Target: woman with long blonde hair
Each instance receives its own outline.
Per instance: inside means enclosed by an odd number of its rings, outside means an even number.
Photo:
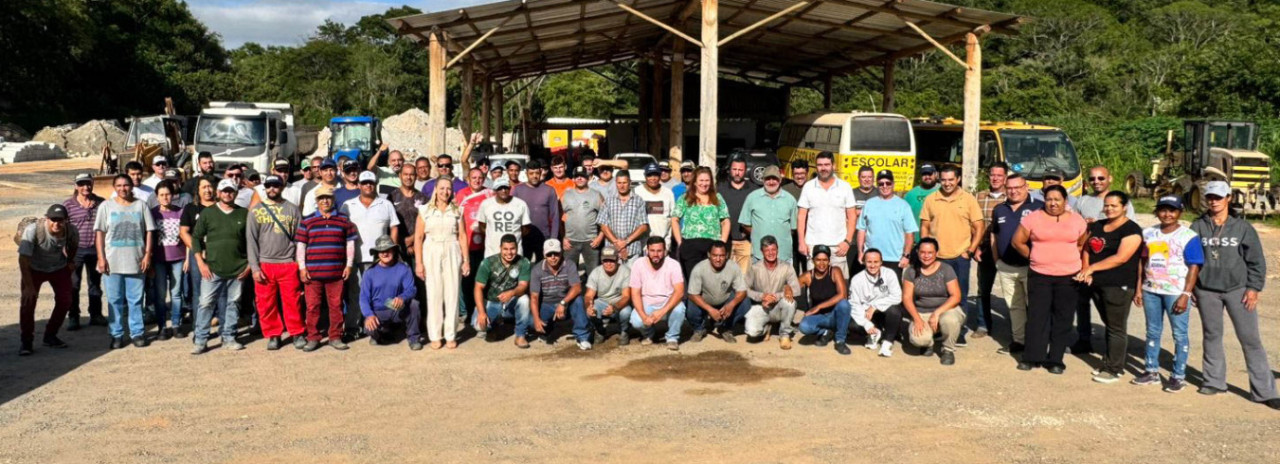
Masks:
[[[442,348],[442,338],[449,349],[456,348],[460,279],[469,273],[468,253],[462,248],[467,241],[463,215],[453,200],[452,184],[441,182],[436,184],[429,202],[419,208],[418,222],[415,228],[414,240],[415,254],[419,259],[416,265],[416,274],[424,281],[426,288],[427,332],[432,350]]]

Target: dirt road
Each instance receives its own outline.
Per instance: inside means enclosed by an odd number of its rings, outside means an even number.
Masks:
[[[1243,359],[1229,327],[1227,347],[1232,394],[1204,398],[1190,389],[1176,395],[1126,384],[1101,385],[1089,381],[1095,358],[1068,357],[1066,375],[1016,371],[1014,358],[997,354],[998,342],[988,337],[959,350],[955,367],[899,351],[890,359],[879,358],[858,346],[848,358],[806,344],[783,352],[774,343],[730,345],[712,338],[672,353],[657,345],[616,348],[612,338],[596,350],[582,354],[567,342],[520,351],[509,343],[465,342],[459,350],[410,352],[404,345],[373,347],[361,342],[345,353],[325,348],[309,355],[289,348],[269,353],[260,339],[241,352],[215,350],[199,358],[187,354],[189,338],[109,352],[105,328],[95,327],[61,335],[73,347],[59,351],[37,348],[36,356],[17,358],[18,274],[0,273],[0,444],[0,462],[27,463],[58,462],[460,462],[889,462],[922,463],[1097,462],[1280,463],[1280,413],[1247,401]],[[76,162],[61,162],[19,174],[0,166],[0,229],[8,235],[20,217],[37,214],[69,193]],[[1273,364],[1280,360],[1280,305],[1274,280],[1261,306],[1263,332]],[[1136,310],[1130,321],[1130,369],[1140,367],[1144,317]],[[1192,317],[1191,383],[1199,384],[1199,318]],[[1262,231],[1272,269],[1280,269],[1280,231]],[[7,237],[0,241],[0,266],[16,272],[15,246]],[[46,288],[37,318],[47,317],[52,300]],[[1166,329],[1166,373],[1172,342]],[[1006,333],[1007,325],[1000,319],[995,332]]]

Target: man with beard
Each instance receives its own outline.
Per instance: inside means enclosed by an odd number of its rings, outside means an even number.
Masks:
[[[198,197],[198,183],[201,178],[209,179],[210,183],[216,186],[221,179],[214,171],[214,163],[212,153],[207,152],[200,152],[197,158],[197,171],[199,174],[194,176],[183,184],[182,190],[193,198]]]
[[[817,155],[816,164],[819,178],[805,184],[797,204],[799,208],[797,226],[801,254],[808,256],[812,254],[812,246],[825,245],[835,252],[830,256],[831,266],[840,268],[846,276],[848,269],[847,261],[854,242],[856,210],[852,187],[846,182],[834,175],[834,154],[825,150]]]
[[[263,181],[267,197],[250,209],[247,219],[247,254],[249,266],[252,270],[255,287],[256,307],[259,318],[262,336],[268,340],[267,350],[276,350],[280,348],[282,332],[286,329],[292,337],[295,348],[301,349],[306,345],[299,298],[302,290],[298,275],[294,237],[300,218],[300,213],[297,207],[283,198],[284,180],[274,174]]]
[[[691,341],[700,342],[708,332],[704,318],[710,317],[710,323],[724,341],[730,343],[737,342],[733,332],[735,323],[742,318],[750,307],[750,301],[746,300],[747,286],[742,271],[737,268],[737,264],[728,262],[728,245],[716,239],[709,248],[706,259],[695,265],[690,274],[688,285],[689,300],[694,306],[689,318],[694,330]]]
[[[225,312],[220,312],[220,332],[223,341],[222,347],[230,351],[242,350],[244,346],[235,340],[240,308],[241,293],[244,280],[251,272],[247,258],[246,234],[247,210],[235,204],[238,187],[236,180],[228,178],[218,183],[218,204],[203,209],[192,233],[192,249],[202,276],[200,305],[195,314],[195,341],[191,354],[196,355],[204,353],[210,330],[211,320],[216,309],[225,305]]]
[[[636,328],[642,332],[642,345],[652,345],[656,325],[663,320],[668,321],[668,330],[665,337],[667,349],[674,351],[679,350],[679,340],[680,330],[685,318],[685,307],[682,301],[685,295],[685,287],[680,266],[674,259],[668,258],[665,239],[658,236],[650,236],[646,243],[646,259],[644,263],[637,263],[632,266],[629,286],[632,307],[623,309],[620,315],[622,323],[622,332],[619,338],[619,345],[626,346],[629,342],[628,327]]]
[[[528,163],[526,171],[527,182],[516,186],[512,190],[512,194],[525,202],[528,208],[530,224],[528,242],[531,246],[523,248],[524,256],[532,261],[542,259],[542,248],[537,245],[543,243],[547,238],[560,238],[561,207],[555,189],[543,183],[543,172],[542,165],[536,160],[532,160]]]
[[[745,274],[751,263],[752,253],[752,244],[748,231],[744,231],[740,226],[739,221],[746,199],[760,187],[745,177],[747,168],[745,159],[736,157],[730,161],[728,182],[724,182],[717,185],[717,191],[724,199],[729,212],[730,225],[729,244],[731,248],[731,258],[737,265],[741,272]]]
[[[796,199],[781,189],[781,178],[779,170],[776,166],[768,166],[763,173],[764,188],[756,190],[749,195],[745,201],[738,219],[739,223],[750,238],[751,248],[751,255],[757,262],[763,259],[762,242],[764,237],[774,237],[777,244],[777,260],[789,264],[793,258],[793,245],[792,236],[798,220]]]

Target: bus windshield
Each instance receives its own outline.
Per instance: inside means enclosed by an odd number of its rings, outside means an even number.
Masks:
[[[240,145],[250,146],[257,145],[266,145],[266,131],[265,118],[257,117],[244,118],[240,117],[218,117],[201,117],[198,124],[196,142],[203,144]]]
[[[1000,134],[1005,154],[1005,160],[1012,170],[1032,180],[1042,180],[1045,169],[1056,167],[1062,170],[1067,180],[1073,179],[1079,175],[1080,167],[1073,145],[1063,132],[1055,130],[1003,130]]]

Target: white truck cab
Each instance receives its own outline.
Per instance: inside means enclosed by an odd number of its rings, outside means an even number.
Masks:
[[[293,105],[287,103],[211,102],[199,115],[194,140],[196,152],[207,152],[212,153],[216,172],[221,172],[231,165],[242,163],[266,176],[275,158],[286,158],[296,167],[297,143],[294,131]]]

